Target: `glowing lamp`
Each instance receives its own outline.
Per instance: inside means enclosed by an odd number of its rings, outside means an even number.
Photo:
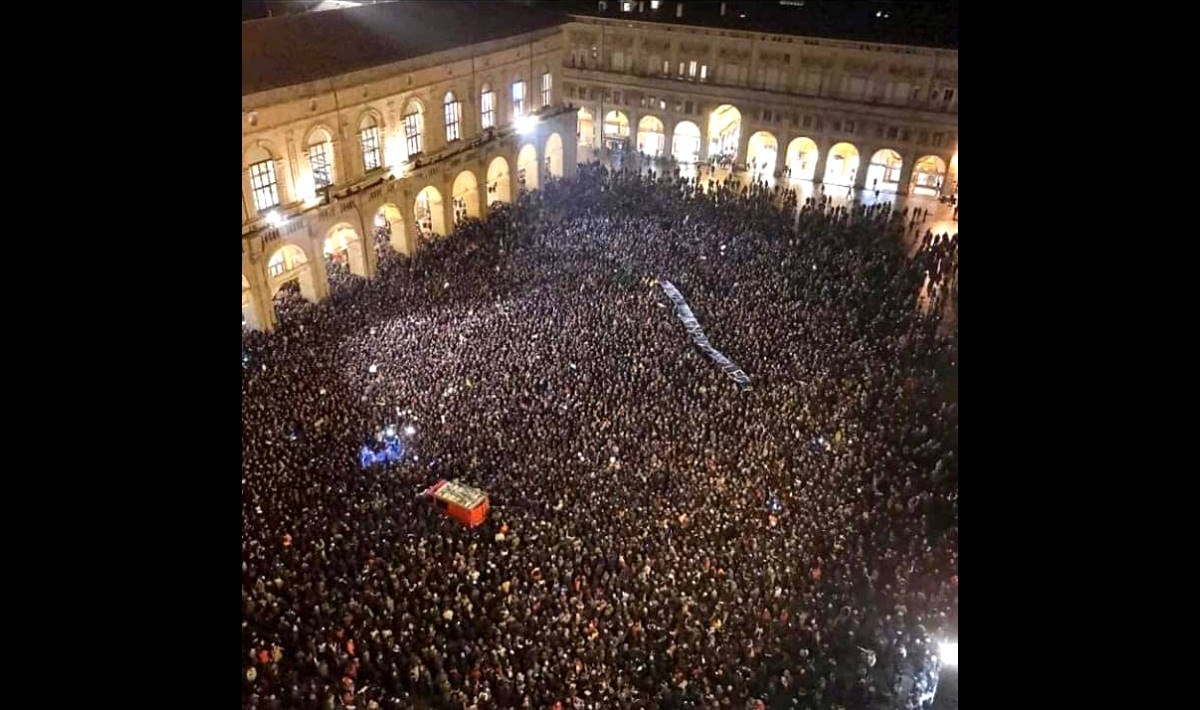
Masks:
[[[518,118],[516,124],[518,133],[523,135],[528,134],[534,131],[538,123],[537,117],[531,115]]]
[[[283,221],[281,217],[277,211],[273,211],[266,214],[266,219],[269,225],[273,227],[277,226]]]
[[[942,641],[938,645],[938,655],[944,665],[953,667],[957,667],[958,653],[958,646],[957,642]]]
[[[411,425],[410,425],[405,428],[405,433],[410,436],[414,435],[415,433],[415,428]]]

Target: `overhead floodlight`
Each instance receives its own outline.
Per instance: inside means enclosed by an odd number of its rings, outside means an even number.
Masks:
[[[538,120],[536,116],[528,115],[517,119],[516,124],[518,133],[523,135],[528,134],[534,131],[538,123]]]
[[[269,224],[274,227],[279,225],[283,220],[277,211],[273,211],[266,214],[266,219]]]
[[[414,435],[416,430],[415,429],[412,425],[410,425],[406,427],[405,432],[408,436],[410,436]]]
[[[948,666],[956,667],[958,659],[958,642],[943,641],[938,643],[938,655],[943,665]]]

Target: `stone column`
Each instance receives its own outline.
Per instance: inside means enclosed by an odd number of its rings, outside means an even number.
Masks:
[[[910,194],[912,176],[916,161],[910,158],[903,161],[902,165],[897,190],[897,194],[906,196]]]
[[[874,155],[874,149],[860,153],[859,164],[854,179],[854,190],[859,191],[866,189],[867,174],[869,170],[871,157]]]
[[[250,290],[250,308],[246,315],[247,323],[252,329],[264,331],[272,331],[275,325],[275,317],[270,289],[267,280],[265,255],[259,254],[257,259],[250,259],[248,266],[243,272],[249,282]]]
[[[830,152],[835,143],[829,142],[824,148],[818,144],[818,152],[819,156],[813,176],[813,183],[823,183],[824,175],[826,171],[828,158]]]

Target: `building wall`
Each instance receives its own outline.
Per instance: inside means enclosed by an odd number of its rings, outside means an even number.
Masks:
[[[653,115],[665,123],[667,148],[671,145],[671,126],[688,119],[702,130],[702,149],[707,152],[709,113],[722,103],[736,105],[742,116],[740,159],[750,135],[762,129],[777,137],[782,155],[791,139],[805,136],[815,141],[822,155],[839,141],[855,144],[865,163],[878,148],[894,148],[909,165],[925,155],[937,155],[948,164],[957,150],[958,73],[956,51],[628,21],[578,17],[564,27],[564,99],[588,110],[595,120],[591,145],[599,144],[604,115],[613,110],[624,112],[631,122],[631,144],[635,141],[637,123],[644,115]]]
[[[350,269],[369,278],[376,271],[373,227],[377,214],[391,215],[392,247],[413,254],[417,244],[416,196],[431,186],[440,198],[435,228],[444,233],[452,230],[454,185],[475,182],[473,214],[487,215],[489,166],[502,157],[509,200],[518,196],[519,155],[530,144],[537,156],[529,183],[544,185],[548,146],[559,136],[563,176],[574,175],[580,144],[601,145],[605,113],[619,109],[629,121],[629,144],[636,147],[639,121],[649,115],[663,122],[666,151],[670,151],[676,125],[687,119],[701,130],[701,159],[708,157],[709,114],[722,104],[734,105],[741,115],[738,161],[744,161],[751,135],[767,130],[777,141],[776,173],[782,170],[789,143],[800,136],[814,140],[818,149],[817,180],[823,175],[829,149],[838,142],[851,142],[860,153],[859,188],[873,152],[888,147],[903,156],[902,184],[908,186],[914,163],[923,156],[938,156],[957,180],[957,52],[953,51],[578,17],[564,26],[452,50],[312,82],[252,94],[242,98],[242,205],[243,307],[251,326],[268,330],[274,326],[273,297],[287,275],[272,275],[267,267],[274,254],[302,254],[308,266],[300,280],[303,296],[318,301],[329,294],[323,255],[324,240],[335,230],[348,226],[358,238],[350,250]],[[280,205],[264,215],[255,207],[250,182],[250,162],[265,153],[274,162]],[[316,193],[307,147],[319,135],[329,136],[333,181],[326,204]],[[358,132],[369,115],[379,128],[382,166],[366,172]],[[422,151],[408,155],[403,118],[416,101],[423,109]],[[451,91],[461,104],[460,140],[447,141],[442,100]],[[526,81],[526,113],[540,113],[536,127],[516,126],[511,85]],[[481,127],[481,89],[486,83],[496,93],[495,131]],[[592,113],[592,135],[576,139],[576,108]],[[543,71],[552,75],[549,105],[543,108],[539,83]]]

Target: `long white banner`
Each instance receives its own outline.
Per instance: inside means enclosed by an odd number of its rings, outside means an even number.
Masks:
[[[740,368],[712,346],[690,309],[687,303],[676,287],[670,281],[660,280],[659,284],[665,294],[675,305],[676,314],[684,325],[693,342],[731,378],[743,389],[750,389],[750,379]]]

